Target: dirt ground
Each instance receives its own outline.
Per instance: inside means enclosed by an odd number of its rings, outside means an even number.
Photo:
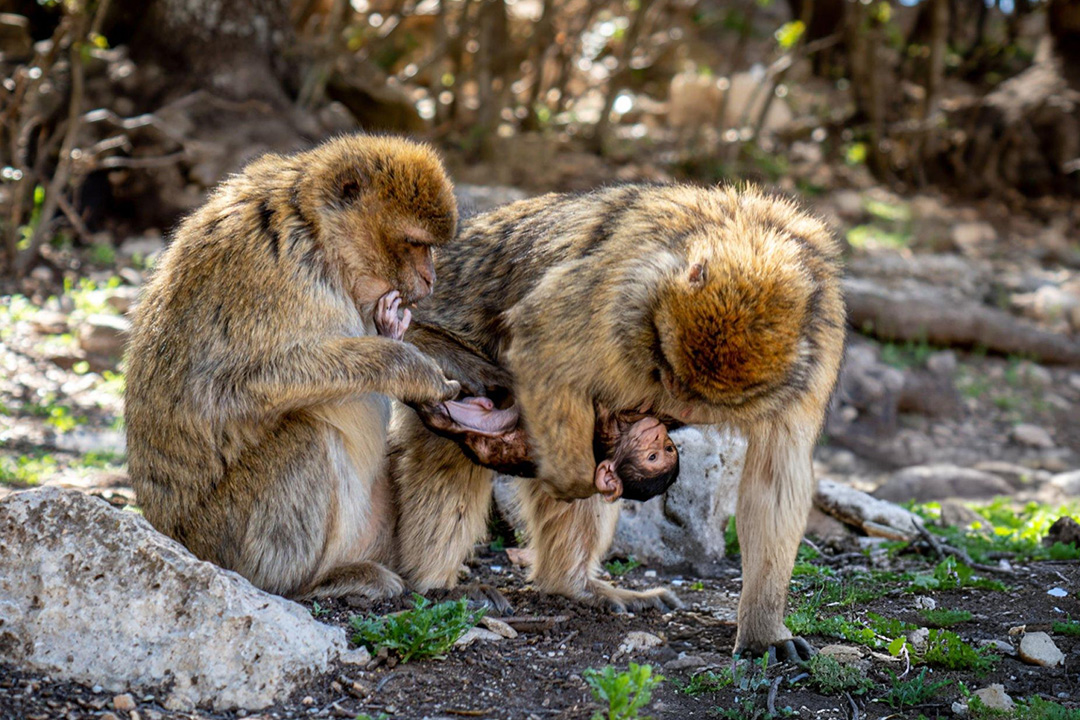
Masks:
[[[647,713],[659,718],[713,717],[751,696],[764,711],[767,691],[738,692],[731,688],[693,695],[683,690],[693,674],[730,667],[735,633],[734,616],[740,584],[738,564],[733,559],[716,565],[716,578],[702,579],[639,567],[617,581],[629,587],[671,586],[685,603],[683,610],[662,614],[656,610],[618,616],[560,598],[544,596],[526,587],[524,570],[511,564],[505,552],[484,549],[472,564],[470,580],[498,587],[515,607],[511,621],[523,629],[517,638],[453,649],[445,659],[414,661],[399,665],[376,659],[374,669],[343,668],[297,693],[291,702],[264,710],[256,716],[270,718],[379,716],[382,712],[394,718],[588,718],[599,708],[582,678],[583,670],[612,664],[624,668],[628,662],[649,663],[665,677]],[[932,701],[898,711],[880,701],[892,673],[903,673],[903,662],[863,650],[865,675],[877,684],[860,696],[829,696],[808,688],[804,670],[784,664],[768,671],[769,681],[779,682],[774,702],[779,717],[787,707],[799,718],[851,718],[853,708],[863,718],[953,717],[952,704],[961,698],[960,682],[972,691],[999,682],[1013,698],[1038,696],[1080,709],[1080,637],[1052,636],[1066,658],[1064,668],[1034,667],[1006,655],[989,674],[932,669],[929,678],[949,682]],[[1042,562],[1018,568],[1005,593],[971,589],[930,593],[940,607],[971,611],[974,619],[954,629],[967,641],[999,640],[1013,645],[1010,628],[1049,631],[1054,621],[1080,615],[1075,589],[1080,583],[1080,564]],[[130,718],[234,718],[245,714],[170,713],[158,704],[165,691],[137,696],[137,710],[130,713],[112,711],[112,693],[19,672],[0,664],[0,718],[25,719],[102,717],[103,711]],[[871,612],[897,620],[919,623],[914,595],[899,590],[848,613],[854,619]],[[356,609],[331,601],[320,604],[320,620],[345,627],[351,614],[368,612],[387,613],[410,606],[406,598]],[[659,647],[620,655],[619,646],[631,631],[646,631],[664,640]],[[1069,597],[1059,598],[1047,593],[1055,587],[1073,588]],[[817,648],[836,643],[835,639],[810,636]],[[924,568],[927,563],[916,560],[893,563]]]

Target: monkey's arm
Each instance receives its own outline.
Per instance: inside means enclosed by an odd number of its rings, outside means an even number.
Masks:
[[[405,341],[412,343],[437,362],[447,377],[459,380],[468,395],[484,395],[496,388],[512,388],[512,379],[509,373],[481,355],[478,351],[468,347],[451,334],[438,328],[414,320],[405,333]]]
[[[567,385],[561,384],[551,378],[533,377],[533,369],[518,378],[516,386],[517,396],[538,469],[537,478],[545,484],[550,494],[558,500],[586,499],[597,492],[594,476],[597,464],[594,453],[595,412],[592,398]]]
[[[376,336],[337,338],[313,347],[295,345],[226,378],[230,391],[262,410],[284,411],[297,410],[361,394],[376,392],[414,403],[438,402],[452,398],[461,390],[458,382],[447,380],[435,362],[410,344]]]

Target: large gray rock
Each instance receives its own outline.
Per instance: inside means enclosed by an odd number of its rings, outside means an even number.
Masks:
[[[972,499],[990,499],[997,496],[1012,494],[1013,488],[1008,481],[997,475],[987,472],[944,463],[940,464],[913,466],[896,472],[879,488],[874,492],[874,497],[894,502],[905,502],[909,501],[926,502],[951,498]]]
[[[0,501],[0,657],[23,668],[44,672],[51,676],[101,686],[113,692],[172,683],[172,694],[165,702],[173,710],[208,704],[219,710],[234,708],[258,709],[283,700],[301,684],[328,670],[336,659],[350,660],[344,631],[316,622],[302,606],[259,590],[238,575],[197,559],[180,545],[156,532],[139,514],[114,510],[107,503],[76,491],[48,488],[13,494]]]
[[[685,427],[673,432],[671,436],[680,452],[680,473],[678,481],[663,495],[643,503],[623,501],[612,552],[644,561],[671,564],[686,562],[705,562],[724,557],[724,531],[734,510],[746,451],[746,441],[733,431],[711,427]]]

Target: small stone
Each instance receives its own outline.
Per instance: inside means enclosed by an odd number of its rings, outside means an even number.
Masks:
[[[309,706],[315,704],[315,699],[311,696],[306,696],[301,700],[301,704]]]
[[[1050,589],[1047,593],[1048,595],[1059,598],[1066,597],[1068,596],[1068,592],[1062,588],[1058,587],[1055,587]]]
[[[1080,373],[1072,373],[1069,377],[1069,385],[1074,389],[1080,391]]]
[[[479,627],[473,627],[466,631],[454,644],[457,647],[466,647],[477,641],[488,642],[495,642],[503,640],[503,636],[495,632]]]
[[[341,656],[341,662],[350,665],[367,665],[371,660],[370,652],[366,648],[362,647],[344,652]]]
[[[914,604],[916,609],[925,610],[932,610],[936,609],[937,604],[935,600],[928,596],[916,596]]]
[[[1053,383],[1053,376],[1051,372],[1043,366],[1027,361],[1023,361],[1017,367],[1020,378],[1029,383],[1038,387],[1047,387]]]
[[[1034,632],[1025,634],[1020,644],[1019,655],[1022,660],[1030,664],[1046,667],[1055,667],[1064,663],[1064,655],[1046,632]]]
[[[678,658],[665,663],[664,668],[670,671],[690,669],[706,666],[707,662],[702,658],[695,655],[688,655],[681,653]]]
[[[1011,436],[1014,441],[1020,444],[1038,448],[1049,449],[1055,446],[1054,441],[1047,430],[1039,426],[1027,423],[1022,423],[1015,426],[1011,432]]]
[[[646,570],[644,573],[644,577],[647,578],[656,578],[658,573],[654,570]]]
[[[954,714],[958,717],[966,717],[968,714],[968,705],[959,701],[957,701],[952,703],[951,709]]]
[[[917,652],[922,652],[926,648],[930,632],[928,628],[919,628],[909,633],[908,640]]]
[[[92,686],[91,691],[95,694],[99,694],[103,692],[104,688],[100,685],[96,685]]]
[[[977,690],[974,694],[988,709],[996,711],[1010,711],[1014,709],[1015,704],[1010,696],[1006,694],[1003,685],[999,684],[991,684],[990,686]]]
[[[613,663],[617,658],[658,647],[664,643],[664,640],[660,637],[651,633],[642,631],[631,631],[624,637],[617,650],[612,656]]]
[[[129,712],[135,709],[136,705],[134,697],[130,694],[125,693],[114,697],[112,701],[114,709],[121,711]]]
[[[69,329],[68,320],[68,316],[63,313],[45,310],[36,313],[31,317],[30,322],[35,331],[45,335],[66,333]]]
[[[948,351],[935,352],[927,358],[926,365],[930,372],[939,377],[951,378],[955,373],[958,365],[956,354],[952,351]]]
[[[119,720],[119,717],[114,713],[110,712],[106,712],[99,716],[99,720]]]
[[[489,630],[496,633],[504,638],[511,639],[518,637],[518,633],[515,629],[505,622],[492,617],[482,617],[479,623]]]
[[[997,239],[997,232],[992,224],[985,222],[966,222],[956,224],[951,230],[951,238],[955,246],[962,251],[973,251],[980,245],[993,242]]]
[[[1051,485],[1061,490],[1065,495],[1074,496],[1080,496],[1080,470],[1077,470],[1069,472],[1061,473],[1053,476],[1050,480]]]
[[[129,714],[129,720],[141,720],[141,716],[139,712],[138,711],[132,710]]]
[[[856,647],[838,644],[831,644],[820,649],[819,654],[830,657],[840,663],[851,665],[864,665],[865,661],[862,651]]]
[[[83,351],[89,354],[118,359],[123,353],[125,343],[130,327],[129,321],[122,317],[98,314],[89,316],[78,328],[78,339],[80,347]]]

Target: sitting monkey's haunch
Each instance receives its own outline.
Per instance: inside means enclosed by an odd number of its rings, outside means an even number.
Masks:
[[[459,388],[413,346],[375,333],[376,301],[393,291],[379,307],[381,326],[400,336],[398,301],[412,302],[430,293],[435,277],[430,249],[451,240],[457,221],[452,188],[436,155],[428,147],[394,138],[355,136],[335,139],[303,154],[263,156],[223,183],[203,206],[179,226],[136,310],[128,353],[126,412],[130,472],[144,516],[158,529],[186,545],[198,556],[239,572],[261,588],[286,595],[388,594],[402,590],[401,579],[384,565],[391,560],[392,515],[384,470],[389,396],[419,403],[453,398]]]

